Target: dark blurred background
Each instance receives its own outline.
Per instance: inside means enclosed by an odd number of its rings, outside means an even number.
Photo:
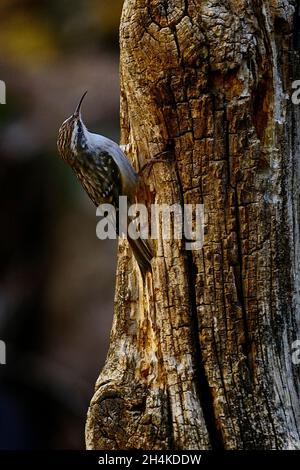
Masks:
[[[7,83],[6,105],[0,105],[0,339],[7,343],[7,365],[0,365],[0,449],[83,449],[85,418],[97,376],[105,360],[112,318],[115,268],[115,246],[113,242],[97,240],[95,209],[71,172],[57,155],[56,140],[58,127],[73,111],[83,91],[89,91],[84,104],[83,114],[89,129],[117,140],[119,135],[118,28],[123,0],[0,0],[0,79]]]

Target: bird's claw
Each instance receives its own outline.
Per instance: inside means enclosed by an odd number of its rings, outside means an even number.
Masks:
[[[139,176],[142,176],[145,170],[148,168],[148,177],[149,175],[153,165],[156,163],[161,163],[169,161],[168,159],[164,158],[157,158],[161,156],[162,155],[171,153],[169,151],[165,151],[159,153],[146,162],[140,169],[138,173]],[[149,168],[150,166],[150,170]]]

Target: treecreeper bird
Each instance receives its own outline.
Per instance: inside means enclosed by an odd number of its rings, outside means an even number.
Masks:
[[[138,182],[138,175],[133,168],[130,162],[117,143],[103,136],[89,132],[83,122],[81,114],[81,106],[87,91],[81,98],[75,111],[69,118],[64,121],[59,130],[57,144],[59,153],[62,158],[72,169],[90,198],[96,206],[104,203],[113,205],[118,215],[120,196],[127,196],[128,204],[132,205]],[[147,271],[151,270],[151,262],[152,254],[148,241],[141,238],[134,239],[127,235],[128,241],[144,278]],[[117,215],[115,227],[117,234],[119,235],[118,217]],[[128,223],[133,220],[129,219]]]

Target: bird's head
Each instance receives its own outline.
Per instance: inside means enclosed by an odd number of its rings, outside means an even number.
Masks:
[[[84,150],[87,146],[86,133],[86,129],[82,120],[81,115],[81,107],[83,100],[87,93],[86,91],[81,98],[78,104],[74,113],[67,119],[63,122],[59,130],[58,135],[57,145],[60,156],[68,163],[72,165],[74,162],[79,152]]]

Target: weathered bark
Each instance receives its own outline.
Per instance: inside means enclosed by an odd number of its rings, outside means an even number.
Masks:
[[[300,143],[299,108],[290,102],[292,80],[300,79],[299,60],[299,35],[295,2],[286,0],[169,0],[125,0],[121,24],[121,109],[122,141],[131,145],[131,156],[137,168],[154,155],[164,151],[165,162],[154,164],[139,199],[151,203],[203,203],[205,210],[205,237],[203,250],[190,252],[184,250],[184,241],[158,239],[152,277],[148,275],[144,288],[125,241],[120,242],[114,317],[109,354],[104,368],[99,377],[89,411],[86,436],[88,448],[101,449],[131,448],[158,449],[252,449],[299,448],[299,370],[291,362],[291,344],[299,336],[300,290],[300,252],[299,248],[300,202]]]

